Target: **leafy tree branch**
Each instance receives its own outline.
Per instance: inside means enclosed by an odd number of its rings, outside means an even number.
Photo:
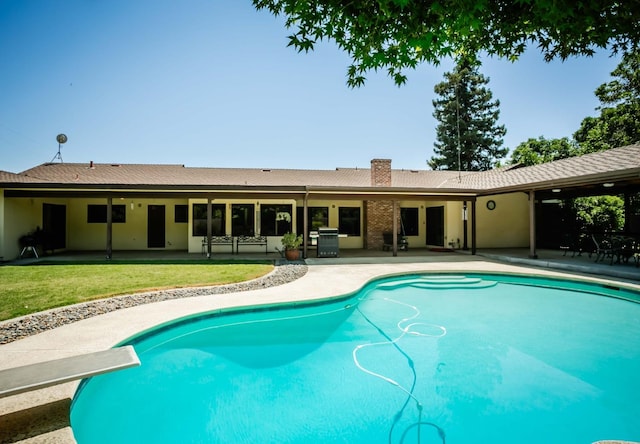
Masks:
[[[516,60],[529,45],[537,45],[546,61],[577,55],[591,55],[599,48],[608,48],[614,53],[634,49],[640,40],[640,3],[615,0],[353,0],[252,0],[255,8],[286,17],[285,25],[294,32],[289,36],[289,45],[300,51],[312,51],[316,43],[325,39],[332,40],[351,57],[352,63],[348,69],[348,86],[355,87],[363,85],[367,71],[385,69],[398,86],[404,84],[407,78],[404,72],[423,62],[436,65],[444,58],[485,53]]]

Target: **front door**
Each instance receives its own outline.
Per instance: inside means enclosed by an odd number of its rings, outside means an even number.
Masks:
[[[148,205],[148,225],[147,229],[148,237],[148,248],[165,248],[165,205]]]
[[[45,203],[43,205],[43,225],[42,229],[44,234],[43,244],[42,246],[45,251],[51,250],[62,249],[66,248],[66,205],[51,204]]]
[[[430,207],[426,208],[426,245],[439,246],[444,247],[444,206],[440,206],[436,207]]]

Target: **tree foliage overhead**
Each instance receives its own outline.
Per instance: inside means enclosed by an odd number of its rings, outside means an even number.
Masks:
[[[515,164],[520,164],[524,166],[530,166],[571,157],[582,154],[579,147],[576,142],[565,137],[560,139],[547,139],[542,136],[537,139],[531,138],[517,146],[512,153],[510,163]]]
[[[456,65],[453,71],[444,74],[445,80],[433,88],[439,98],[433,99],[434,111],[433,115],[439,123],[436,129],[436,141],[434,145],[434,156],[427,162],[432,169],[443,169],[467,171],[481,171],[490,169],[495,166],[497,160],[503,158],[508,152],[508,148],[502,148],[503,138],[506,133],[505,126],[497,124],[499,116],[499,101],[492,98],[492,93],[486,86],[490,81],[479,72],[479,62],[463,58]]]
[[[482,52],[515,60],[523,53],[528,45],[537,45],[546,59],[565,58],[574,55],[592,55],[597,48],[610,48],[613,52],[624,51],[636,46],[640,39],[640,3],[636,1],[626,2],[618,0],[334,0],[252,0],[257,9],[266,9],[275,15],[283,14],[286,18],[286,26],[293,30],[288,43],[299,51],[312,51],[316,42],[325,39],[332,40],[352,58],[352,64],[348,70],[348,84],[353,87],[362,85],[365,80],[364,74],[371,70],[386,69],[399,86],[407,80],[402,71],[423,62],[438,64],[441,59]]]
[[[601,102],[600,117],[588,117],[583,120],[580,127],[574,136],[584,152],[591,152],[614,148],[640,142],[640,51],[636,50],[623,55],[622,61],[611,74],[615,79],[596,88],[595,94]]]

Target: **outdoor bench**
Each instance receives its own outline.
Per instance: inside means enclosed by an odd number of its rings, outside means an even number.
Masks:
[[[232,255],[234,252],[234,240],[232,236],[225,235],[223,236],[211,236],[211,246],[218,245],[230,245]],[[207,254],[207,247],[208,243],[206,235],[202,242],[202,254]]]
[[[390,251],[393,247],[393,234],[390,232],[383,232],[383,251]],[[408,251],[409,244],[405,236],[401,234],[397,234],[397,249],[403,251]]]
[[[236,249],[236,253],[239,253],[239,249],[240,245],[246,245],[244,246],[252,245],[265,246],[265,254],[269,253],[268,252],[267,241],[267,237],[262,235],[254,236],[240,235],[237,239]]]
[[[75,356],[6,369],[0,371],[0,398],[26,392],[72,381],[140,365],[140,361],[133,347],[131,345]]]

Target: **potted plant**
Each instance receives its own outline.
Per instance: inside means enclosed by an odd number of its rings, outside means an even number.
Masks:
[[[299,256],[299,248],[303,241],[302,235],[297,235],[293,233],[289,232],[284,234],[281,240],[285,252],[285,256],[287,260],[298,260]]]

